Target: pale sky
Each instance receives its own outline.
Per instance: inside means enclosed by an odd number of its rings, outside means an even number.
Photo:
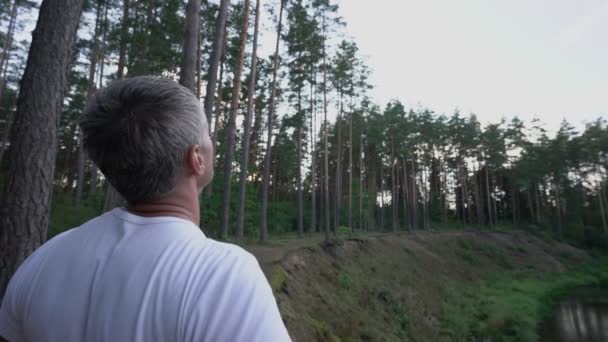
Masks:
[[[578,126],[583,122],[602,116],[608,119],[608,0],[511,0],[507,1],[485,0],[339,0],[340,14],[347,23],[346,34],[355,40],[372,70],[371,81],[375,87],[371,92],[377,103],[383,106],[390,99],[397,98],[414,108],[423,106],[448,115],[458,108],[464,113],[475,112],[483,122],[498,121],[503,116],[517,115],[523,119],[530,120],[536,116],[546,123],[548,129],[555,130],[563,118]]]

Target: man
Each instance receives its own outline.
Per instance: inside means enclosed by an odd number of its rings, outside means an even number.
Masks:
[[[27,341],[290,341],[271,290],[254,256],[238,247],[206,238],[199,228],[199,194],[213,177],[213,153],[206,120],[199,102],[191,92],[173,81],[151,77],[137,77],[116,82],[98,92],[87,108],[80,122],[85,149],[106,178],[129,203],[126,209],[117,208],[48,241],[27,259],[12,278],[0,308],[0,336],[11,342]]]

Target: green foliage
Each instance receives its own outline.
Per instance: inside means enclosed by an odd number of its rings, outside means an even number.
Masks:
[[[75,228],[100,214],[103,204],[103,193],[98,193],[90,194],[84,199],[80,208],[76,208],[73,204],[73,199],[70,193],[66,194],[58,194],[54,196],[54,198],[51,209],[50,221],[48,231],[48,239],[49,239],[69,229]]]
[[[472,284],[447,288],[445,292],[446,300],[443,306],[443,315],[441,327],[441,334],[449,337],[454,340],[480,340],[490,339],[494,341],[538,341],[537,330],[538,324],[550,313],[553,305],[560,296],[577,287],[586,286],[608,286],[608,261],[604,258],[589,264],[577,270],[568,271],[564,273],[550,273],[546,274],[530,271],[504,273],[495,277]]]
[[[349,273],[345,272],[344,274],[343,272],[340,278],[340,283],[343,289],[348,290],[351,288],[353,280],[352,279]]]
[[[412,333],[412,328],[411,323],[408,317],[407,312],[405,307],[399,298],[389,289],[382,289],[379,295],[386,303],[388,307],[389,311],[393,316],[393,320],[396,324],[395,325],[395,334],[399,339],[403,341],[407,340]]]

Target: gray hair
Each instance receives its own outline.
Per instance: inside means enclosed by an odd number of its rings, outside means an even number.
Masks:
[[[80,120],[80,124],[84,146],[90,157],[107,179],[130,204],[157,198],[173,190],[182,171],[185,156],[190,146],[197,144],[201,145],[204,134],[208,134],[208,127],[200,103],[191,91],[171,80],[148,76],[142,76],[117,81],[98,91],[88,105]]]

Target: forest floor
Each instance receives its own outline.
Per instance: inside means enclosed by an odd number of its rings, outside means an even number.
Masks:
[[[271,284],[284,320],[294,341],[348,341],[459,340],[495,334],[506,334],[521,340],[535,340],[535,325],[542,298],[548,293],[555,293],[557,287],[574,286],[584,281],[594,281],[571,272],[592,260],[588,253],[571,246],[520,231],[501,232],[489,231],[458,231],[440,232],[417,231],[404,233],[377,233],[337,239],[324,243],[322,234],[296,239],[276,240],[266,246],[246,246],[258,259]]]

